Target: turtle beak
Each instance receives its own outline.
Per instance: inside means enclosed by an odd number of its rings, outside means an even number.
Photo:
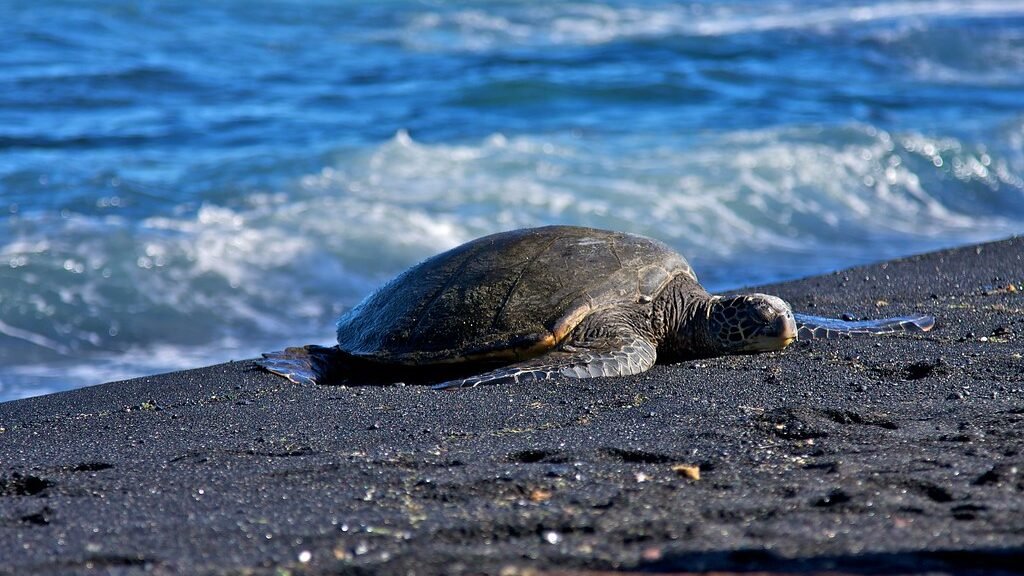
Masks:
[[[795,321],[791,313],[780,314],[769,323],[762,325],[757,335],[752,338],[739,350],[745,352],[766,352],[782,350],[797,339],[797,330]]]
[[[786,314],[781,314],[775,319],[773,328],[778,337],[781,344],[779,350],[783,349],[797,339],[797,329],[794,317],[788,310]]]

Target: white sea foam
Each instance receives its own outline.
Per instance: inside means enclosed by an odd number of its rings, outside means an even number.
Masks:
[[[272,343],[258,339],[242,341],[235,337],[225,337],[208,342],[201,346],[195,345],[191,346],[158,342],[135,346],[120,352],[98,352],[79,359],[71,357],[43,363],[14,364],[11,369],[0,373],[0,398],[8,400],[51,393],[84,386],[133,378],[145,375],[192,368],[233,360],[239,360],[251,357],[253,348],[266,349]],[[305,341],[326,343],[323,338],[307,336]]]
[[[344,166],[314,180],[317,187],[354,190],[358,192],[336,202],[372,203],[376,212],[403,223],[414,222],[430,206],[426,221],[442,220],[446,234],[427,240],[436,249],[494,229],[563,220],[642,229],[696,247],[699,238],[722,238],[710,246],[700,247],[724,255],[759,246],[787,247],[801,244],[803,239],[861,232],[890,232],[921,237],[934,237],[978,228],[1008,230],[1015,221],[1002,221],[1001,210],[991,200],[1020,201],[1021,190],[1006,158],[996,160],[951,138],[930,138],[919,134],[891,135],[868,126],[852,126],[836,130],[845,143],[838,146],[819,141],[817,130],[785,129],[735,133],[703,142],[693,150],[642,145],[636,154],[615,154],[603,144],[565,137],[546,141],[532,137],[493,137],[475,146],[421,145],[404,134],[375,150],[369,159],[344,159]],[[946,177],[953,176],[962,186],[949,186]]]
[[[601,44],[623,40],[680,36],[720,36],[781,30],[806,30],[823,33],[876,23],[899,22],[904,27],[917,21],[943,18],[978,19],[1017,17],[1024,15],[1024,4],[1016,0],[961,1],[957,0],[922,0],[895,2],[866,2],[855,5],[825,5],[803,2],[766,4],[762,2],[625,3],[613,5],[584,2],[568,2],[453,9],[432,9],[411,16],[399,39],[409,47],[422,50],[443,51],[457,50],[480,52],[505,49],[517,46],[553,46]]]
[[[698,33],[712,36],[783,29],[813,29],[824,31],[866,23],[923,18],[1002,18],[1024,15],[1024,5],[1015,0],[962,2],[957,0],[923,0],[911,2],[882,2],[850,6],[846,5],[830,7],[808,7],[792,4],[786,10],[775,13],[732,12],[727,9],[722,13],[694,25]]]

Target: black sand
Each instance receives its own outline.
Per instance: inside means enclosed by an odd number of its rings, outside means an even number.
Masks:
[[[438,392],[422,387],[299,387],[257,370],[249,360],[0,404],[0,573],[147,572],[160,573],[492,573],[563,569],[671,571],[1024,572],[1024,237],[766,287],[809,313],[874,316],[926,311],[939,317],[938,328],[928,335],[798,343],[782,353],[665,365],[637,377]],[[699,466],[699,479],[688,479],[677,465]]]

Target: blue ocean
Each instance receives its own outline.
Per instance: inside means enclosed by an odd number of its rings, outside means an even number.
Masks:
[[[334,318],[384,281],[419,260],[481,235],[517,227],[566,223],[633,231],[662,239],[688,255],[708,289],[723,290],[1024,232],[1024,0],[941,0],[505,1],[180,0],[169,2],[58,0],[5,0],[0,12],[0,401],[246,357],[289,345],[332,342]]]

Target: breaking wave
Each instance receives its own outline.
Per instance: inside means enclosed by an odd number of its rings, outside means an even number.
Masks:
[[[564,222],[640,232],[666,241],[691,258],[706,285],[719,289],[795,276],[941,246],[1002,237],[1024,227],[1023,125],[1010,128],[1000,149],[913,133],[893,134],[868,125],[741,131],[704,138],[689,146],[670,147],[657,138],[590,139],[571,134],[549,137],[492,135],[480,141],[457,144],[421,144],[404,131],[372,149],[336,149],[319,170],[296,178],[277,192],[254,192],[227,205],[204,201],[194,210],[185,205],[137,220],[118,215],[118,207],[138,203],[126,182],[119,196],[103,197],[91,210],[60,215],[11,214],[0,250],[5,302],[0,322],[1,360],[6,368],[0,384],[10,391],[18,382],[98,378],[91,365],[102,365],[103,379],[246,357],[283,345],[330,341],[332,319],[390,276],[423,258],[485,233],[526,226]]]

